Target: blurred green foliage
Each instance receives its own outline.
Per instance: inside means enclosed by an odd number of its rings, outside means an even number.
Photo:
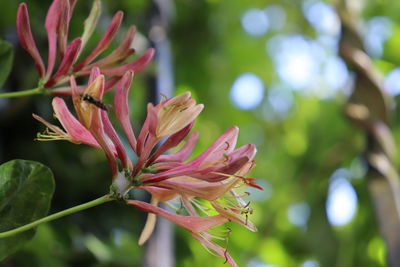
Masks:
[[[232,223],[228,225],[233,231],[228,244],[229,251],[241,266],[341,266],[386,266],[384,243],[377,229],[376,221],[363,177],[349,180],[356,191],[358,202],[356,214],[351,222],[343,226],[331,226],[327,218],[326,207],[330,176],[339,168],[349,169],[355,174],[362,164],[359,156],[365,144],[364,135],[343,117],[342,106],[347,96],[341,92],[326,100],[294,90],[294,104],[285,117],[272,120],[266,119],[266,98],[258,108],[240,111],[230,100],[230,91],[234,80],[243,72],[251,72],[259,76],[265,84],[265,96],[269,87],[280,80],[273,60],[266,50],[266,42],[276,35],[287,34],[300,34],[312,39],[318,35],[302,13],[303,1],[277,0],[230,1],[226,0],[176,0],[174,16],[170,26],[169,36],[173,52],[176,93],[189,90],[206,106],[195,126],[200,132],[201,137],[195,151],[197,155],[220,134],[233,124],[240,127],[239,145],[252,142],[258,146],[257,165],[251,175],[257,178],[266,191],[253,193],[251,201],[255,211],[251,218],[259,228],[259,233],[252,233]],[[146,215],[130,207],[114,203],[104,205],[40,226],[34,239],[0,266],[140,266],[144,249],[136,245]],[[42,162],[53,170],[56,180],[56,190],[50,211],[55,212],[94,199],[108,191],[110,173],[105,158],[101,152],[92,148],[63,142],[34,142],[33,137],[44,128],[31,118],[32,111],[51,121],[50,97],[37,96],[30,98],[0,100],[0,162],[20,158]],[[15,58],[12,73],[4,88],[21,90],[35,87],[37,78],[33,62],[18,44],[15,29],[15,15],[19,2],[12,0],[2,0],[0,14],[0,37],[15,45]],[[383,56],[375,61],[377,67],[384,75],[400,64],[398,49],[400,41],[400,4],[397,0],[385,1],[367,1],[360,21],[365,21],[374,16],[387,16],[393,22],[393,33],[385,44]],[[131,24],[136,24],[142,37],[148,36],[148,30],[151,1],[140,0],[104,1],[100,26],[89,46],[97,42],[114,12],[120,9],[126,12],[121,32],[125,32]],[[283,28],[258,36],[251,36],[242,29],[241,18],[245,11],[251,8],[264,8],[272,4],[281,6],[286,13],[286,22]],[[177,266],[223,266],[224,259],[213,257],[184,230],[176,229],[175,253]],[[136,75],[131,93],[132,120],[137,131],[143,119],[148,85],[148,77],[154,68]],[[46,50],[44,19],[50,0],[28,0],[28,4],[33,32],[41,52]],[[89,11],[91,1],[78,1],[71,24],[71,35],[76,36],[82,32],[82,24]],[[306,203],[311,211],[305,226],[296,226],[288,218],[288,208],[295,203]],[[395,111],[393,132],[398,141],[400,137],[399,117]]]

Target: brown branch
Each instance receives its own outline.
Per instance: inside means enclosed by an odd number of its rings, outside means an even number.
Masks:
[[[338,9],[342,25],[342,29],[339,47],[339,51],[340,55],[355,74],[355,81],[352,94],[349,99],[344,108],[345,114],[359,127],[365,132],[367,140],[367,144],[363,154],[368,164],[368,171],[366,177],[368,188],[374,207],[381,234],[385,240],[387,247],[388,261],[391,266],[400,267],[400,185],[399,176],[393,164],[393,157],[395,153],[395,143],[389,127],[390,116],[392,112],[390,97],[385,93],[382,80],[373,66],[371,59],[366,53],[362,43],[362,39],[356,27],[356,16],[349,11],[343,4]]]

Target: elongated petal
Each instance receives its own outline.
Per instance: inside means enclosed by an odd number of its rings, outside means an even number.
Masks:
[[[237,159],[242,157],[246,157],[250,160],[249,161],[253,160],[257,151],[257,150],[254,144],[248,144],[241,146],[242,147],[236,149],[232,152],[228,154],[227,158],[228,162],[232,162],[237,160]]]
[[[45,27],[47,31],[49,51],[48,56],[48,62],[46,74],[47,77],[50,77],[54,67],[56,59],[57,45],[57,32],[62,11],[63,5],[64,0],[54,0],[49,9],[47,14],[45,23]]]
[[[118,176],[118,164],[115,157],[113,150],[114,145],[110,143],[105,133],[103,121],[101,117],[101,109],[97,107],[90,111],[91,113],[90,121],[89,126],[90,124],[89,130],[92,134],[103,150],[107,158],[112,174],[113,179],[116,179]],[[101,76],[97,77],[100,78]]]
[[[31,55],[34,60],[40,79],[44,76],[45,70],[44,64],[42,59],[37,48],[36,44],[32,35],[27,7],[25,3],[20,3],[17,14],[17,32],[20,42],[21,46]]]
[[[136,200],[128,200],[127,203],[145,211],[149,212],[154,213],[167,219],[173,222],[183,228],[193,233],[197,233],[205,231],[211,228],[222,224],[228,221],[226,218],[220,215],[210,216],[184,216],[175,214],[160,208],[152,205],[148,203]]]
[[[231,175],[233,175],[246,165],[249,160],[247,157],[241,157],[230,163],[224,166],[218,167],[211,167],[209,168],[196,170],[192,172],[189,176],[206,181],[211,182],[217,182],[225,180]]]
[[[139,239],[138,243],[139,245],[143,245],[148,239],[151,235],[154,230],[156,222],[156,214],[152,213],[148,213],[148,216],[144,227]],[[158,202],[158,199],[153,197],[152,197],[150,205],[157,206]]]
[[[187,126],[171,136],[164,142],[162,144],[154,153],[150,158],[147,163],[147,166],[154,162],[159,156],[168,150],[178,145],[188,134],[193,126],[193,122],[187,125]]]
[[[83,49],[92,35],[95,29],[99,19],[101,12],[101,1],[99,0],[94,0],[92,6],[90,13],[87,19],[85,20],[84,25],[84,30],[82,36],[82,45],[81,50]]]
[[[96,147],[100,147],[99,145],[90,132],[71,114],[63,99],[55,97],[52,102],[53,108],[55,112],[56,116],[62,125],[63,127],[72,138],[71,142],[78,143],[84,143]]]
[[[122,11],[118,11],[114,16],[110,24],[105,33],[93,51],[81,62],[74,68],[74,72],[80,71],[83,67],[90,63],[93,60],[102,52],[106,49],[107,49],[110,44],[118,31],[119,28],[121,24],[123,17],[123,13]]]
[[[50,79],[45,85],[45,87],[51,87],[55,84],[56,84],[58,78],[64,75],[68,74],[72,66],[75,62],[77,58],[82,42],[80,38],[75,38],[70,44],[67,48],[67,49],[59,67],[57,71]]]
[[[95,66],[102,68],[110,68],[117,64],[121,63],[122,62],[135,52],[135,49],[131,48],[136,31],[136,27],[135,26],[131,26],[126,35],[124,39],[116,49],[111,53],[102,59],[90,65],[85,67],[84,70],[89,69]]]
[[[117,153],[117,157],[121,160],[123,168],[126,169],[132,169],[132,164],[130,160],[127,155],[123,145],[117,133],[111,123],[111,122],[108,117],[106,111],[102,110],[101,112],[102,120],[104,126],[104,130],[107,135],[115,146]]]
[[[152,197],[157,199],[162,202],[164,202],[172,199],[177,197],[178,196],[176,192],[176,191],[160,187],[152,186],[139,186],[137,187],[133,187],[136,189],[142,189],[148,191],[152,196]]]
[[[236,145],[239,129],[238,127],[234,126],[230,128],[223,134],[205,151],[194,160],[196,161],[200,161],[202,166],[206,166],[211,163],[211,164],[217,160],[221,159],[224,155],[233,151]]]
[[[154,55],[155,51],[153,48],[149,48],[145,53],[134,61],[126,64],[122,66],[113,68],[106,69],[102,69],[102,74],[104,74],[114,76],[122,76],[126,71],[130,70],[134,72],[139,72],[149,64],[152,59]]]
[[[128,96],[132,81],[133,77],[133,72],[129,71],[130,72],[125,73],[123,77],[120,82],[114,97],[114,105],[116,114],[119,121],[128,139],[130,145],[133,150],[136,151],[136,147],[137,143],[136,138],[131,125],[129,115],[129,109]]]
[[[194,147],[197,142],[199,135],[198,131],[194,131],[189,137],[185,144],[179,151],[174,154],[160,155],[156,160],[156,162],[171,161],[183,162],[184,161],[189,157],[192,152]]]
[[[71,16],[71,12],[70,1],[68,0],[61,0],[60,16],[58,22],[57,28],[57,32],[59,51],[62,60],[67,47],[67,43],[68,35],[69,23]]]
[[[214,200],[220,197],[234,187],[236,183],[241,180],[237,178],[235,178],[230,181],[225,183],[220,182],[216,182],[212,183],[203,181],[193,181],[189,179],[181,180],[171,179],[160,182],[157,185],[176,191],[189,196],[198,197],[208,200]]]

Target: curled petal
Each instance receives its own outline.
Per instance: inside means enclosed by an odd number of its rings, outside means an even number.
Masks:
[[[160,208],[152,205],[148,203],[136,200],[128,200],[127,203],[145,211],[150,212],[163,217],[173,222],[183,228],[193,233],[203,232],[211,228],[223,224],[229,220],[220,215],[210,216],[184,216],[175,214]]]
[[[162,138],[166,136],[171,135],[179,131],[194,121],[195,118],[197,117],[204,107],[202,104],[196,105],[195,99],[191,98],[190,93],[185,93],[172,98],[157,105],[157,111],[158,121],[156,131],[156,137]]]
[[[33,58],[40,78],[44,76],[45,70],[44,64],[40,55],[37,48],[36,44],[32,35],[29,19],[29,14],[25,3],[20,3],[17,14],[17,32],[21,45]]]

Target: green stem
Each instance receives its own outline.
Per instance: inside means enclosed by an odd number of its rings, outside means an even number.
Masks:
[[[106,195],[99,198],[89,202],[70,208],[51,215],[40,219],[31,223],[22,226],[15,229],[0,233],[0,239],[8,237],[17,234],[35,227],[43,223],[51,221],[76,212],[80,211],[111,201],[116,200],[108,195]]]
[[[4,93],[0,93],[0,98],[7,98],[18,97],[27,96],[31,95],[42,94],[46,92],[43,88],[39,87],[37,88],[35,88],[27,90],[12,92]]]

